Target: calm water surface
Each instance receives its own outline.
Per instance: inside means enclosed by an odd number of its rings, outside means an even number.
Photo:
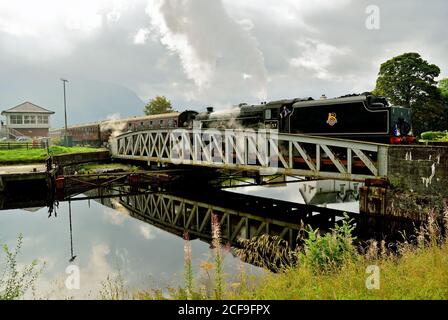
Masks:
[[[38,283],[37,296],[43,298],[98,298],[102,283],[108,275],[113,276],[120,273],[126,285],[133,290],[174,286],[182,285],[184,268],[184,240],[180,237],[132,217],[124,207],[113,209],[94,200],[60,202],[56,215],[49,217],[47,207],[38,208],[7,210],[0,211],[0,243],[13,247],[20,233],[24,238],[22,252],[19,258],[21,264],[29,264],[34,258],[47,263]],[[248,187],[233,189],[232,192],[236,192],[290,201],[304,203],[299,191],[299,184],[295,183],[287,186],[273,187]],[[205,284],[208,278],[205,271],[199,266],[205,261],[212,261],[212,250],[209,244],[199,240],[192,240],[191,245],[195,277]],[[64,285],[67,275],[65,271],[70,264],[76,264],[81,270],[81,288],[77,290],[67,290]],[[238,271],[242,263],[230,253],[225,253],[224,268],[229,280]],[[359,207],[357,201],[347,203],[327,204],[328,207],[357,212]],[[255,267],[245,265],[247,272],[261,272]],[[72,233],[70,235],[69,205],[71,210]],[[76,258],[71,263],[72,253]]]

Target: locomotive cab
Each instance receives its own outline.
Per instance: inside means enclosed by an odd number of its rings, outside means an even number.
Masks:
[[[264,110],[264,127],[267,129],[279,129],[279,116],[280,112],[279,108],[275,107],[271,108],[268,108]]]
[[[182,112],[181,112],[178,118],[177,125],[179,127],[189,128],[193,128],[193,122],[198,114],[198,112],[189,110],[187,110]]]
[[[264,104],[264,128],[269,129],[277,129],[282,132],[291,132],[291,117],[294,111],[294,103],[301,101],[307,101],[314,100],[311,98],[305,98],[303,99],[299,98],[294,99],[288,99],[275,101]]]

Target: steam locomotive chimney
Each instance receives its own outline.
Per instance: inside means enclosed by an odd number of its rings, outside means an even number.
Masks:
[[[208,113],[212,113],[214,110],[214,108],[212,107],[207,107],[207,111]]]

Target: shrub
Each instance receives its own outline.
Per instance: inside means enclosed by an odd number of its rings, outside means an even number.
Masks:
[[[448,139],[448,131],[442,131],[444,132],[438,131],[426,131],[428,132],[424,132],[420,135],[423,140],[434,141]]]
[[[17,257],[21,249],[23,240],[23,236],[19,235],[16,247],[12,252],[7,245],[3,245],[3,252],[5,255],[6,263],[0,269],[0,300],[12,300],[22,298],[30,288],[34,289],[35,284],[45,265],[38,269],[38,261],[34,260],[29,264],[20,269],[18,268]]]
[[[307,237],[304,240],[303,249],[299,253],[299,263],[308,268],[314,272],[326,272],[334,269],[344,264],[344,262],[357,259],[358,254],[356,248],[353,244],[354,237],[352,235],[353,230],[352,219],[349,220],[347,215],[345,215],[341,225],[336,225],[334,229],[331,229],[332,232],[321,236],[318,229],[314,230],[309,226],[305,229]]]

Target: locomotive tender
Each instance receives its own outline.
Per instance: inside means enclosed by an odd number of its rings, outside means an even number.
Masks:
[[[282,133],[302,134],[395,144],[404,143],[411,143],[415,140],[412,134],[410,109],[399,106],[390,106],[385,98],[367,94],[351,95],[331,99],[323,98],[316,100],[309,98],[299,98],[287,100],[281,100],[255,105],[241,104],[232,109],[214,112],[212,108],[207,108],[206,112],[187,111],[145,116],[116,120],[107,120],[85,125],[72,126],[68,128],[68,135],[72,137],[73,143],[98,145],[106,143],[112,134],[138,130],[173,128],[187,128],[246,129],[275,129]],[[63,136],[64,130],[58,129],[51,132],[52,136]]]

